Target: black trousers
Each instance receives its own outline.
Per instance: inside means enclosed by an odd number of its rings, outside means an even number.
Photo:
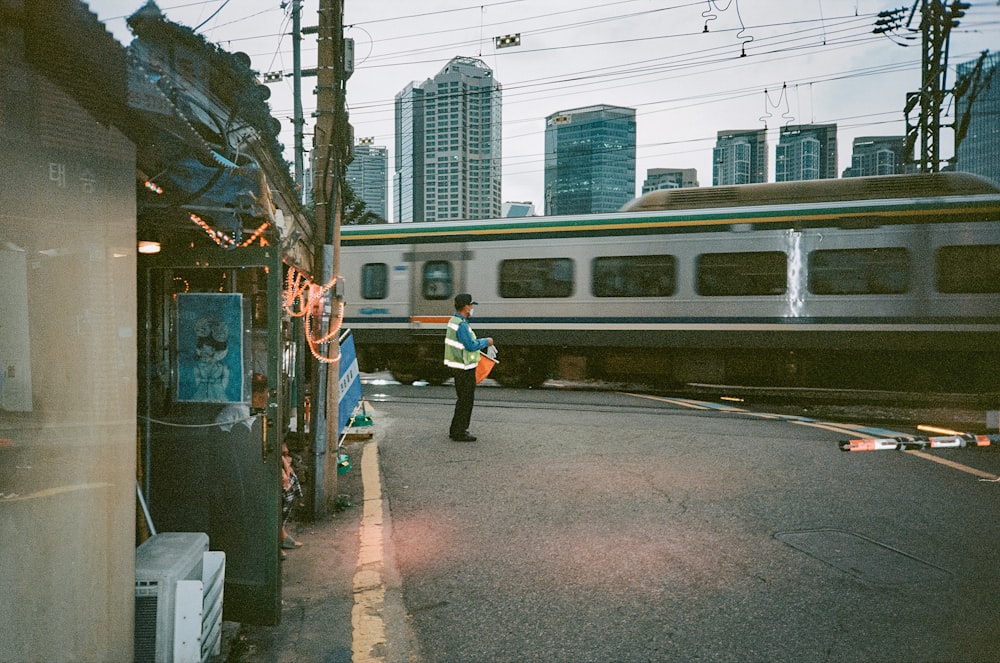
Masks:
[[[466,370],[452,369],[457,398],[448,434],[453,437],[461,435],[468,430],[474,405],[476,382],[475,376],[476,370],[474,368]]]

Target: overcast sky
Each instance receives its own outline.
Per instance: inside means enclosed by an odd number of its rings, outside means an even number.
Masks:
[[[356,40],[356,71],[347,84],[349,113],[357,137],[372,137],[390,150],[390,181],[392,168],[394,96],[408,83],[433,77],[453,56],[481,57],[503,87],[503,200],[532,201],[542,213],[544,118],[556,112],[596,104],[627,106],[637,110],[637,188],[650,168],[696,168],[701,186],[712,185],[711,156],[718,130],[769,128],[769,176],[774,179],[774,147],[782,124],[837,123],[840,171],[850,165],[851,141],[858,136],[905,134],[903,108],[906,93],[920,88],[919,12],[908,30],[904,27],[891,37],[871,33],[879,11],[913,7],[914,0],[485,0],[345,0],[345,35]],[[256,72],[292,72],[291,9],[279,0],[164,0],[158,4],[168,19],[193,28],[226,50],[247,52]],[[951,38],[950,67],[1000,49],[1000,0],[975,0]],[[93,0],[87,4],[123,44],[132,39],[123,19],[143,5],[146,0]],[[290,78],[272,85],[271,113],[283,121],[282,142],[292,163],[292,83]],[[303,104],[307,124],[306,149],[311,149],[314,78],[303,81]],[[316,35],[306,35],[302,44],[303,67],[316,66]],[[316,26],[318,0],[303,0],[302,26]],[[496,50],[493,37],[519,33],[522,45]],[[950,156],[951,133],[942,134],[944,156]]]

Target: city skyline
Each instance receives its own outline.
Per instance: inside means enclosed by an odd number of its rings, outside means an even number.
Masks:
[[[887,0],[820,0],[816,3],[756,3],[664,2],[653,8],[648,1],[632,0],[585,4],[566,0],[471,3],[454,0],[429,0],[418,7],[393,0],[367,3],[345,2],[345,35],[355,40],[356,67],[347,85],[348,104],[356,136],[371,136],[394,152],[393,96],[408,83],[425,80],[457,54],[483,58],[504,85],[502,200],[543,202],[544,117],[561,109],[608,103],[637,108],[637,179],[651,168],[696,168],[703,185],[711,181],[712,153],[718,130],[766,128],[769,145],[776,145],[783,124],[838,124],[839,164],[849,165],[854,137],[905,134],[905,95],[920,88],[921,48],[912,31],[888,36],[871,34],[878,12],[896,8]],[[226,50],[247,52],[258,72],[291,71],[288,13],[274,0],[242,0],[238,3],[160,3],[168,19],[193,27]],[[1000,7],[991,2],[974,2],[952,34],[949,81],[954,81],[955,66],[999,45]],[[123,43],[131,39],[123,18],[143,5],[145,0],[94,0],[88,4]],[[291,80],[272,83],[271,112],[283,122],[280,139],[292,161]],[[312,80],[303,82],[307,150],[311,142]],[[520,46],[494,49],[494,36],[520,33]],[[315,25],[317,1],[303,2],[303,25]],[[303,66],[315,63],[315,39],[303,40]],[[942,142],[951,144],[947,130]]]

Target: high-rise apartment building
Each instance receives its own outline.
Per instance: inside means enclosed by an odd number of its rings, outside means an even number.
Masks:
[[[727,130],[718,132],[716,145],[713,151],[713,186],[719,186],[768,182],[768,154],[766,128],[758,130]]]
[[[501,215],[501,87],[486,64],[475,58],[455,57],[435,77],[420,84],[412,83],[396,95],[395,220],[401,222],[496,218]]]
[[[781,127],[775,153],[775,182],[827,179],[834,179],[838,178],[837,129],[836,124],[807,125],[786,125]]]
[[[596,105],[582,108],[557,112],[547,117],[545,133],[544,206],[546,215],[603,213],[617,211],[636,196],[636,125],[634,109],[605,105]]]
[[[852,161],[851,166],[845,169],[842,174],[843,178],[901,174],[905,172],[905,136],[870,136],[855,138],[852,143]]]
[[[358,198],[364,201],[367,210],[388,221],[388,151],[386,147],[374,145],[373,139],[363,137],[353,149],[354,158],[347,167],[345,176]]]
[[[399,222],[424,222],[424,90],[415,83],[411,83],[395,96],[395,136],[393,201],[394,199],[394,213],[392,221]]]
[[[659,190],[695,187],[699,186],[696,169],[682,169],[655,168],[647,170],[647,176],[643,183],[641,193],[644,194]]]
[[[1000,52],[984,55],[980,65],[978,60],[960,64],[957,68],[957,86],[968,84],[967,93],[957,99],[957,118],[968,117],[967,129],[957,148],[956,170],[987,176],[1000,184],[1000,96]]]

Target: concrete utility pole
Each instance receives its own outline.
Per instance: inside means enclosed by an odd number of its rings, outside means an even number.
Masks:
[[[341,196],[346,150],[350,140],[345,115],[344,78],[343,0],[320,0],[319,8],[316,123],[314,137],[313,186],[315,210],[317,256],[322,256],[322,283],[329,285],[340,270],[340,226],[342,205]],[[314,435],[315,484],[314,512],[317,517],[324,515],[336,497],[339,387],[339,361],[321,362],[317,372],[316,402],[322,406]],[[329,334],[331,313],[336,317],[342,296],[339,280],[328,293],[323,334]],[[327,353],[336,356],[339,351],[334,345]],[[335,337],[330,343],[335,344],[339,341]]]

